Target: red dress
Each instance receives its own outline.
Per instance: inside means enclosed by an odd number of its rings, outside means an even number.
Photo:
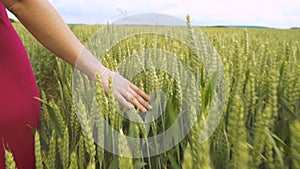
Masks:
[[[34,98],[40,96],[27,54],[21,41],[9,20],[4,6],[0,1],[0,169],[5,169],[4,147],[12,152],[18,169],[30,169],[35,168],[34,151],[34,135],[30,127],[38,128],[39,124],[40,108],[40,102]]]

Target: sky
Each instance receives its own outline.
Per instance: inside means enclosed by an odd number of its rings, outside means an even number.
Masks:
[[[157,13],[171,15],[179,18],[185,20],[186,14],[191,16],[192,25],[197,26],[228,25],[246,25],[265,26],[277,28],[281,28],[300,27],[300,0],[250,0],[246,1],[242,0],[163,0],[49,0],[51,4],[55,7],[67,23],[103,24],[107,23],[107,21],[112,22],[128,16],[146,13]]]

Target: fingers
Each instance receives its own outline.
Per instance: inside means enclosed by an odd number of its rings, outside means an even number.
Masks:
[[[150,109],[152,109],[152,108],[148,102],[141,97],[141,96],[128,86],[125,88],[118,88],[118,90],[115,89],[114,95],[117,100],[124,106],[127,108],[132,109],[135,107],[139,109],[140,111],[145,112]],[[121,89],[123,90],[120,90]]]
[[[126,79],[120,75],[119,74],[115,74],[113,81],[114,85],[114,92],[116,96],[114,97],[118,97],[118,101],[126,107],[129,108],[133,108],[128,105],[134,106],[133,105],[141,111],[144,112],[152,108],[150,104],[148,102],[150,99],[150,97],[144,92],[136,86]]]
[[[128,92],[129,92],[126,97],[127,97],[127,99],[137,107],[143,112],[145,112],[150,109],[152,109],[151,105],[143,98],[131,88],[128,88]]]
[[[140,111],[145,112],[148,110],[146,109],[151,109],[151,107],[147,102],[131,89],[129,87],[126,95],[127,96],[125,96],[128,101],[134,105],[134,106],[140,110]]]
[[[130,93],[128,93],[126,97],[129,102],[131,103],[141,111],[144,112],[148,111],[147,110],[146,108],[142,106],[136,97]]]
[[[129,109],[134,109],[132,108],[137,107],[140,111],[144,112],[148,111],[147,110],[139,101],[136,96],[135,96],[128,92],[129,93],[125,96],[126,98],[125,100],[124,96],[119,93],[115,93],[115,95],[114,95],[118,102],[122,104],[124,106]]]
[[[135,107],[130,103],[119,93],[115,93],[115,98],[124,106],[129,109],[133,109]]]
[[[135,85],[131,83],[129,83],[129,88],[131,88],[140,96],[144,99],[148,101],[150,100],[150,97],[144,92]]]

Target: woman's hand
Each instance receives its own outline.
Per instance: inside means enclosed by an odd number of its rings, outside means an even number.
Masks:
[[[140,111],[145,112],[152,108],[149,104],[150,97],[146,94],[140,89],[129,81],[117,73],[110,70],[103,65],[98,60],[87,48],[83,48],[80,54],[77,59],[75,66],[76,68],[88,76],[92,81],[96,82],[96,76],[98,75],[101,79],[102,84],[105,92],[107,95],[109,92],[109,78],[112,78],[113,88],[113,94],[117,101],[118,101],[127,108],[132,109],[135,107],[139,109]]]
[[[132,109],[135,107],[139,109],[140,111],[145,112],[150,109],[152,109],[151,105],[147,102],[150,100],[150,97],[144,92],[135,85],[131,83],[131,82],[120,75],[104,67],[100,68],[102,69],[98,69],[99,75],[100,76],[105,93],[108,94],[109,90],[109,78],[112,78],[113,88],[113,92],[114,96],[121,104],[127,108]]]

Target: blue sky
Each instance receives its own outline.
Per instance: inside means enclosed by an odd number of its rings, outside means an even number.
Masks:
[[[160,13],[175,16],[184,20],[187,14],[191,15],[192,24],[201,26],[212,25],[257,25],[281,28],[288,28],[294,26],[300,27],[300,0],[249,0],[247,1],[239,0],[160,0],[49,0],[59,12],[67,23],[79,23],[94,24],[98,23],[102,24],[108,21],[114,21],[130,15],[145,13]]]

